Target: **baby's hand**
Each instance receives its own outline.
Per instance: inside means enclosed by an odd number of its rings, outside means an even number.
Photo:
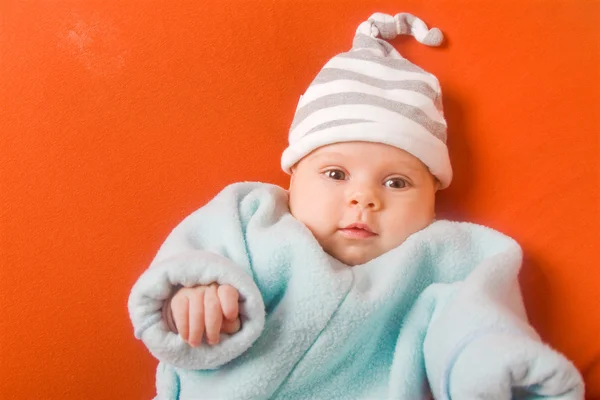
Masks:
[[[183,340],[193,347],[200,346],[205,332],[208,345],[218,344],[220,339],[220,332],[230,334],[239,331],[240,327],[239,309],[238,305],[239,293],[236,289],[229,285],[219,285],[213,282],[212,284],[180,289],[171,300],[170,306],[174,323],[177,331]]]

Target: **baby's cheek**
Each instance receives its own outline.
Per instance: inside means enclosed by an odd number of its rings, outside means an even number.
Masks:
[[[334,225],[334,217],[332,216],[332,212],[328,206],[318,199],[312,198],[314,199],[306,199],[306,201],[300,204],[296,204],[293,208],[293,212],[294,217],[307,226],[318,240],[324,240],[328,233],[330,233]]]
[[[385,229],[386,235],[386,244],[390,249],[399,245],[405,241],[411,234],[421,229],[423,218],[422,216],[414,215],[400,215],[393,218],[390,218]]]
[[[309,209],[314,216],[320,220],[332,220],[339,217],[342,210],[343,204],[335,192],[316,192],[308,197]]]

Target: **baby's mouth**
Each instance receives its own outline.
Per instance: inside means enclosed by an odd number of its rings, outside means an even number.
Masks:
[[[359,223],[355,223],[343,228],[339,229],[339,232],[345,236],[352,239],[364,239],[373,237],[378,235],[372,231],[370,227],[366,224]]]

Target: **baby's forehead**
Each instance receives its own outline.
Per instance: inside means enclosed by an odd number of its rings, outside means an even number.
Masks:
[[[418,158],[406,151],[398,147],[382,143],[374,142],[342,142],[331,144],[318,148],[309,154],[306,158],[310,158],[313,160],[337,160],[369,165],[388,164],[398,163],[426,167]]]

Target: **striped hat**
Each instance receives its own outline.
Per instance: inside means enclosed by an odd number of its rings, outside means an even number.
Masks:
[[[421,160],[438,179],[442,188],[446,188],[452,180],[452,171],[446,144],[446,123],[443,113],[440,85],[436,77],[405,59],[385,39],[392,39],[401,34],[411,35],[421,43],[431,46],[439,46],[444,37],[437,27],[429,30],[424,22],[410,14],[403,13],[393,16],[376,12],[358,27],[351,50],[337,55],[328,61],[305,92],[300,98],[289,134],[289,146],[282,154],[281,165],[284,171],[291,174],[291,167],[315,149],[332,143],[355,141],[378,142],[401,148]]]

